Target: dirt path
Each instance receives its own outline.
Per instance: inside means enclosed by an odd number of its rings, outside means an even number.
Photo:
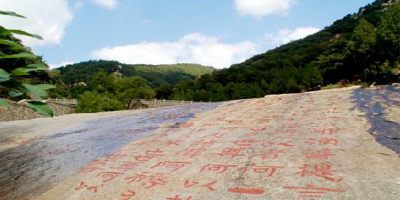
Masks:
[[[122,112],[65,116],[61,118],[32,120],[0,124],[0,199],[73,200],[186,200],[213,199],[217,200],[306,199],[400,199],[400,161],[398,148],[400,144],[400,89],[393,87],[366,89],[354,88],[288,95],[269,96],[265,98],[210,104],[199,104],[187,106],[137,112]]]

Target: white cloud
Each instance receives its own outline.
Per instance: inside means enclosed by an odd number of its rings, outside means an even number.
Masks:
[[[200,34],[187,34],[177,41],[173,42],[144,42],[137,44],[128,45],[124,46],[108,47],[94,51],[91,55],[94,59],[116,60],[124,63],[135,64],[164,64],[187,63],[194,63],[221,68],[228,67],[234,63],[241,62],[253,55],[258,53],[256,44],[248,41],[230,44],[226,43],[221,43],[217,37],[213,37]]]
[[[72,64],[74,64],[74,62],[68,61],[69,62],[64,62],[57,64],[49,64],[50,69],[53,69],[61,67]]]
[[[65,33],[66,26],[73,20],[73,16],[68,4],[68,0],[0,0],[0,9],[6,11],[13,11],[25,16],[29,19],[18,18],[6,16],[0,16],[0,24],[6,28],[19,29],[32,33],[41,35],[45,40],[38,40],[33,38],[22,36],[18,36],[27,46],[40,46],[45,45],[60,44]]]
[[[243,15],[250,15],[255,17],[260,18],[264,16],[272,14],[281,13],[285,14],[288,12],[295,2],[295,0],[234,0],[235,6],[238,11]]]
[[[116,7],[118,2],[118,0],[92,0],[92,2],[96,4],[106,8],[108,9],[112,9]]]
[[[75,3],[73,7],[74,7],[74,10],[78,10],[78,11],[82,9],[84,6],[83,0],[82,2],[81,0],[76,2]]]
[[[277,34],[269,34],[265,35],[265,37],[270,44],[277,45],[285,44],[295,40],[302,39],[321,30],[321,29],[313,27],[300,27],[293,30],[288,29],[284,29],[280,30]]]

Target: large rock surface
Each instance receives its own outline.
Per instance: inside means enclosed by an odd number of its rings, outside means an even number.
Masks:
[[[76,114],[54,118],[0,123],[0,199],[76,200],[233,200],[337,199],[400,199],[400,88],[393,86],[370,89],[351,88],[299,94],[268,96],[264,98],[208,104],[197,104],[171,108],[92,114]]]

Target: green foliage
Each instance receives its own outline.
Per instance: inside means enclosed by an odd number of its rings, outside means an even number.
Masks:
[[[307,89],[307,90],[311,89],[312,90],[318,89],[319,87],[323,85],[323,79],[321,74],[317,67],[313,66],[312,64],[306,66],[303,73],[302,72],[301,85],[302,87]]]
[[[250,98],[261,97],[265,94],[264,93],[258,86],[259,85],[252,84],[240,83],[238,84],[231,84],[229,87],[229,89],[233,89],[232,98],[233,99],[241,99]]]
[[[110,111],[123,110],[125,107],[121,102],[113,98],[111,98],[107,95],[101,94],[99,94],[96,92],[87,91],[83,94],[82,94],[78,100],[79,102],[76,109],[77,112],[86,113],[92,113],[106,111]]]
[[[0,11],[0,15],[7,15],[16,17],[25,18],[25,17],[14,12],[8,11]]]
[[[82,85],[74,88],[79,88],[79,90],[77,112],[94,112],[111,111],[122,110],[126,108],[129,102],[133,99],[152,99],[155,97],[155,93],[151,87],[147,83],[143,78],[138,77],[134,77],[120,78],[113,74],[108,75],[105,71],[99,71],[89,80],[89,84],[86,86]]]
[[[2,55],[1,54],[0,59],[12,59],[25,58],[29,59],[30,58],[34,58],[38,57],[36,56],[31,53],[18,53],[20,54],[6,55]]]
[[[384,13],[378,26],[378,40],[380,43],[382,54],[381,56],[384,56],[383,60],[388,60],[390,64],[392,64],[399,61],[400,53],[400,4],[395,4],[397,5],[390,6]]]
[[[55,70],[59,71],[62,79],[65,84],[70,85],[82,83],[88,83],[89,81],[92,77],[94,75],[98,72],[102,70],[107,74],[111,74],[118,69],[118,64],[120,63],[113,61],[87,61],[89,62],[84,62],[72,65],[68,65],[57,69]]]
[[[173,92],[173,87],[168,84],[165,84],[159,87],[155,90],[156,95],[156,99],[167,99],[167,100],[172,96]]]
[[[101,70],[95,74],[94,75],[90,80],[88,84],[88,87],[95,91],[99,93],[113,93],[117,92],[115,90],[117,85],[116,80],[116,76],[112,75],[108,75],[105,71]]]
[[[372,51],[376,44],[376,36],[375,27],[365,19],[362,19],[357,27],[355,28],[352,40],[348,41],[352,43],[348,45],[351,51],[357,51],[359,55],[368,56],[369,56],[373,53]]]
[[[335,41],[330,44],[324,54],[320,56],[317,61],[324,74],[326,84],[332,84],[342,79],[346,79],[357,82],[362,81],[382,83],[387,83],[398,80],[394,75],[393,71],[398,65],[400,54],[400,6],[396,4],[388,7],[386,11],[382,13],[381,19],[377,22],[377,28],[371,23],[362,18],[352,33]]]
[[[142,72],[157,72],[167,74],[167,73],[176,72],[181,72],[186,74],[191,75],[197,78],[205,74],[211,74],[215,69],[211,67],[206,67],[201,65],[195,64],[175,64],[173,65],[155,65],[157,66],[151,65],[134,65],[134,67],[137,71]]]
[[[155,95],[155,93],[152,89],[143,78],[139,77],[129,77],[127,78],[117,78],[116,96],[118,100],[125,104],[127,104],[133,99],[154,99]]]
[[[363,76],[363,70],[369,67],[374,61],[375,57],[374,53],[376,45],[376,36],[375,27],[370,23],[366,20],[362,19],[359,24],[355,29],[351,39],[347,43],[347,48],[345,52],[344,52],[346,57],[349,62],[347,65],[352,67],[351,73],[353,73],[355,77],[358,76]]]
[[[41,58],[33,54],[32,50],[22,45],[20,41],[12,36],[15,34],[27,36],[39,39],[43,39],[39,35],[31,34],[21,30],[15,30],[7,29],[1,26],[0,27],[0,66],[1,64],[0,73],[0,97],[14,100],[18,100],[23,98],[38,99],[48,96],[46,90],[55,88],[55,86],[48,84],[41,84],[33,85],[33,83],[40,79],[40,73],[47,70],[47,66],[42,62]],[[53,111],[44,103],[32,100],[27,102],[29,107],[35,111],[35,112],[49,116],[53,116]],[[15,17],[26,18],[21,15],[11,12],[0,11],[0,15],[6,15]],[[0,99],[0,106],[9,106],[5,100]]]
[[[325,76],[325,82],[329,84],[337,82],[342,79],[347,79],[353,81],[362,78],[364,69],[371,65],[374,59],[374,52],[376,44],[376,38],[375,27],[370,23],[364,19],[361,19],[359,25],[354,29],[354,33],[335,41],[329,45],[327,49],[319,58],[316,62],[319,64],[319,67],[323,72]]]
[[[7,30],[11,33],[20,35],[27,36],[42,40],[43,38],[41,36],[34,34],[29,33],[21,30]]]
[[[163,65],[128,65],[113,61],[89,61],[63,67],[46,74],[49,83],[58,86],[49,90],[50,96],[67,96],[71,98],[79,98],[78,112],[93,112],[108,111],[124,109],[131,99],[150,99],[155,97],[161,99],[187,100],[208,102],[260,97],[270,94],[290,93],[336,87],[338,82],[345,79],[352,83],[368,82],[387,83],[399,80],[399,76],[394,73],[400,62],[400,7],[397,3],[390,6],[385,6],[388,0],[379,0],[364,7],[357,13],[348,15],[317,33],[300,40],[294,41],[262,54],[254,56],[246,61],[218,71],[212,68],[191,64]],[[31,73],[39,73],[47,68],[39,65],[30,65],[42,59],[32,54],[31,50],[21,45],[11,34],[20,34],[40,38],[35,35],[15,30],[7,30],[0,26],[0,46],[8,48],[0,54],[0,62],[7,62],[0,70],[0,83],[13,83],[13,77],[26,77]],[[7,91],[7,95],[14,98],[20,98],[26,93],[38,96],[45,96],[49,86],[37,81],[31,81]],[[0,105],[7,105],[4,101],[0,101]],[[14,12],[5,14],[15,16]]]
[[[109,101],[118,102],[125,106],[133,99],[152,99],[156,97],[162,99],[171,99],[173,92],[172,86],[183,80],[191,80],[204,74],[211,73],[215,68],[205,67],[200,65],[190,64],[162,65],[157,66],[147,65],[127,65],[119,63],[115,61],[90,61],[66,66],[52,71],[59,74],[62,80],[60,82],[55,78],[53,82],[60,88],[51,91],[51,95],[56,97],[63,96],[69,98],[75,98],[82,99],[84,94],[89,91],[93,93],[85,94],[89,98],[94,98],[99,102],[107,102]],[[92,108],[93,101],[79,101],[78,112],[95,112],[115,110],[116,107],[107,108],[107,103],[97,109]],[[84,109],[85,105],[90,108]]]
[[[53,110],[46,104],[42,102],[36,101],[29,101],[28,104],[28,106],[36,112],[40,114],[51,116],[55,115],[53,114]]]
[[[48,95],[46,91],[46,90],[50,89],[55,88],[55,86],[47,84],[33,85],[25,83],[22,83],[21,86],[22,86],[21,89],[22,89],[28,93],[32,94],[36,96],[43,97],[47,97]]]
[[[213,72],[215,68],[201,66],[196,64],[186,64],[164,65],[159,65],[155,66],[151,65],[130,65],[124,64],[114,61],[105,61],[102,60],[98,61],[91,61],[74,64],[57,69],[60,73],[63,80],[67,85],[71,85],[79,83],[87,83],[92,76],[99,71],[102,70],[107,74],[117,74],[126,77],[138,76],[143,78],[148,81],[148,82],[153,89],[165,84],[175,85],[179,82],[184,80],[197,78],[204,74],[208,74]]]
[[[219,101],[236,99],[260,97],[267,94],[277,94],[316,90],[326,85],[334,84],[344,79],[354,82],[369,82],[386,83],[398,80],[398,76],[393,75],[394,69],[398,66],[400,55],[400,9],[397,3],[385,8],[384,4],[389,0],[379,0],[363,8],[356,14],[348,15],[342,19],[337,21],[332,25],[317,33],[300,40],[292,42],[251,58],[242,63],[234,65],[227,69],[215,71],[210,75],[204,75],[193,81],[183,81],[175,86],[172,98],[179,99],[201,101]]]
[[[394,67],[390,65],[389,61],[387,61],[380,65],[372,65],[367,68],[364,70],[364,74],[367,80],[370,80],[370,82],[374,81],[382,83],[384,83],[391,79],[391,78],[394,73]],[[397,62],[394,66],[398,66]]]
[[[54,98],[61,98],[59,99],[66,98],[71,98],[71,91],[69,87],[62,81],[59,71],[55,70],[50,70],[52,71],[48,71],[48,83],[52,84],[56,86],[56,88],[52,89],[49,90],[49,97]],[[76,97],[77,98],[78,94]]]

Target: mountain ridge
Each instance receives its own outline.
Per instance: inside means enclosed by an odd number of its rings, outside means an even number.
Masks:
[[[189,64],[181,63],[183,64],[160,65],[134,64],[124,64],[117,61],[109,61],[103,60],[93,61],[94,60],[67,65],[54,70],[59,71],[62,79],[66,85],[70,85],[83,82],[88,82],[94,74],[102,70],[109,74],[115,74],[118,76],[125,77],[138,76],[147,80],[152,87],[157,87],[166,84],[174,85],[183,80],[199,78],[202,75],[211,73],[216,69],[214,68],[197,64]]]

